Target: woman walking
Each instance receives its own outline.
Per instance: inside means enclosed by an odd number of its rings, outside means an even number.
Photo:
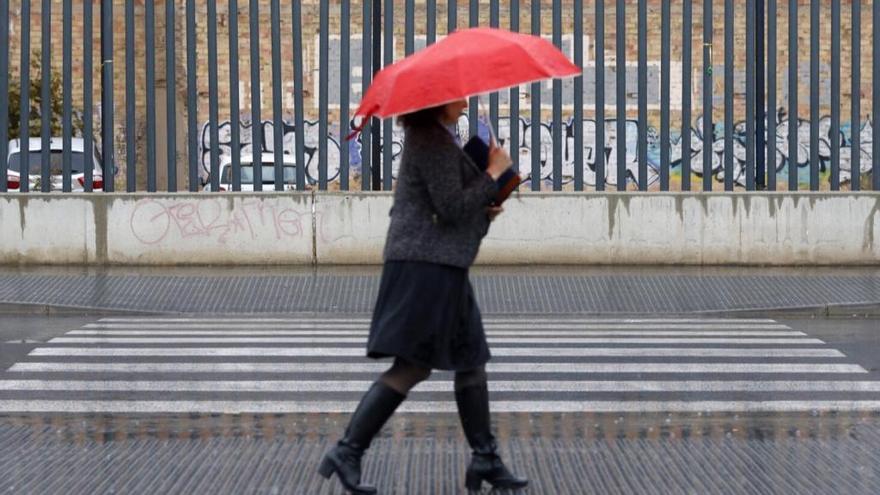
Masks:
[[[361,458],[374,437],[416,384],[428,378],[432,369],[455,370],[455,397],[464,433],[472,449],[472,458],[466,472],[466,485],[469,490],[479,490],[484,480],[497,488],[523,488],[528,480],[512,475],[501,461],[490,425],[489,401],[485,365],[490,356],[481,317],[468,277],[468,270],[492,221],[503,209],[488,206],[498,190],[496,181],[512,164],[505,151],[492,145],[486,172],[481,171],[456,143],[450,130],[468,104],[465,99],[401,116],[398,121],[405,129],[405,143],[384,254],[385,261],[367,346],[367,355],[372,358],[394,357],[393,365],[379,377],[363,397],[351,418],[343,437],[321,462],[318,472],[328,479],[335,473],[346,489],[355,494],[375,494],[376,488],[361,484]]]

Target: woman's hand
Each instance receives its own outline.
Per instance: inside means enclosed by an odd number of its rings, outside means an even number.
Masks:
[[[489,163],[486,171],[495,181],[512,166],[512,161],[506,150],[497,146],[493,138],[490,140]]]
[[[499,206],[491,206],[487,208],[488,217],[489,215],[489,221],[494,221],[494,219],[504,211],[503,207]]]

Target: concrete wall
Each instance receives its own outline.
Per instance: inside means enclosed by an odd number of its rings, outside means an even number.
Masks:
[[[880,193],[734,193],[730,194],[524,193],[510,200],[485,241],[478,262],[485,264],[549,263],[554,264],[879,264],[880,256]],[[389,193],[310,193],[210,194],[7,194],[0,196],[0,264],[66,264],[91,263],[160,265],[183,264],[342,264],[380,263],[392,200]]]

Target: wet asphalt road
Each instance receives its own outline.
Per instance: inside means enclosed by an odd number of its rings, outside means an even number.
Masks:
[[[626,317],[578,319],[546,317],[486,319],[498,369],[492,372],[495,425],[505,459],[534,481],[528,493],[880,493],[880,406],[880,320],[864,318],[787,318],[717,319],[704,325],[688,316],[665,316],[628,323]],[[0,320],[0,406],[17,405],[0,412],[0,490],[17,493],[341,493],[337,485],[316,477],[313,467],[341,432],[350,409],[376,371],[358,354],[364,315],[333,315],[340,320],[330,326],[290,318],[254,323],[174,316],[175,321],[149,317],[2,314]],[[381,486],[381,493],[462,493],[467,452],[443,373],[438,373],[409,399],[412,408],[393,417],[365,459],[365,477]],[[774,353],[814,351],[819,357],[748,357],[774,348]],[[572,368],[535,372],[540,363]],[[784,402],[807,404],[799,410],[780,410]],[[137,349],[141,355],[113,355],[120,348]],[[159,337],[191,342],[137,341]],[[753,338],[778,340],[778,344],[756,344]],[[785,383],[798,383],[807,390],[788,390]],[[139,404],[129,410],[113,409],[126,402]],[[722,357],[699,357],[706,348]],[[71,362],[98,369],[74,370]],[[621,366],[629,363],[643,367],[634,371]],[[233,362],[245,368],[223,370]],[[293,355],[271,355],[287,348]],[[191,353],[180,357],[154,353]],[[763,364],[782,368],[760,371]],[[848,404],[841,411],[828,404]],[[262,357],[253,349],[270,349]],[[697,337],[702,327],[712,333]]]

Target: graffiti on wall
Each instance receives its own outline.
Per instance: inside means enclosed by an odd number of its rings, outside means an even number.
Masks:
[[[586,118],[583,122],[583,178],[588,187],[596,184],[596,165],[600,156],[604,156],[606,183],[611,186],[618,184],[617,143],[617,123],[615,119],[605,120],[605,144],[598,152],[595,145],[596,121]],[[790,123],[783,109],[772,115],[776,120],[776,172],[787,178],[790,163],[795,163],[798,169],[809,168],[810,152],[810,121],[802,119],[797,120],[797,156],[792,157],[789,148]],[[711,147],[712,175],[719,182],[724,182],[725,144],[725,131],[723,123],[714,123],[712,135],[707,140],[703,135],[703,124],[701,116],[692,128],[690,149],[691,167],[694,174],[701,177],[704,150],[707,143]],[[819,146],[820,172],[830,169],[832,143],[835,138],[840,146],[840,183],[847,183],[852,176],[853,132],[849,124],[843,124],[836,138],[831,135],[831,118],[827,115],[819,121]],[[330,129],[328,137],[328,177],[330,181],[338,180],[343,145],[347,151],[352,175],[359,175],[362,169],[360,140],[341,140],[338,128]],[[319,127],[318,122],[306,121],[302,129],[305,155],[305,175],[310,184],[317,183]],[[746,122],[738,122],[732,130],[733,180],[736,185],[745,187],[746,167]],[[518,154],[521,174],[525,181],[532,181],[532,122],[519,117],[518,133]],[[629,183],[638,183],[638,129],[636,120],[626,120],[625,180]],[[539,149],[540,181],[552,181],[553,123],[541,121]],[[574,161],[575,123],[570,119],[563,123],[562,164],[563,184],[572,182],[576,165]],[[647,134],[648,152],[648,187],[660,179],[660,132],[650,127]],[[869,119],[859,129],[860,174],[870,174],[872,165],[873,126]],[[210,127],[205,123],[200,134],[200,175],[204,183],[209,179],[211,156]],[[218,126],[219,164],[229,163],[232,156],[232,124],[228,120]],[[396,177],[402,155],[404,132],[395,124],[389,140],[392,176]],[[684,150],[680,132],[670,132],[670,165],[672,173],[680,173]],[[245,163],[250,161],[253,153],[251,122],[242,122],[240,126],[240,145],[237,151]],[[285,154],[295,155],[296,126],[284,122],[282,146]],[[272,121],[263,121],[260,151],[274,152],[274,127]],[[496,136],[503,145],[509,145],[511,138],[510,118],[501,118]],[[459,119],[455,130],[462,141],[467,139],[469,124],[467,114]],[[490,133],[487,122],[480,118],[477,132],[486,139]],[[808,181],[808,175],[798,174]],[[386,139],[383,135],[383,150]]]

